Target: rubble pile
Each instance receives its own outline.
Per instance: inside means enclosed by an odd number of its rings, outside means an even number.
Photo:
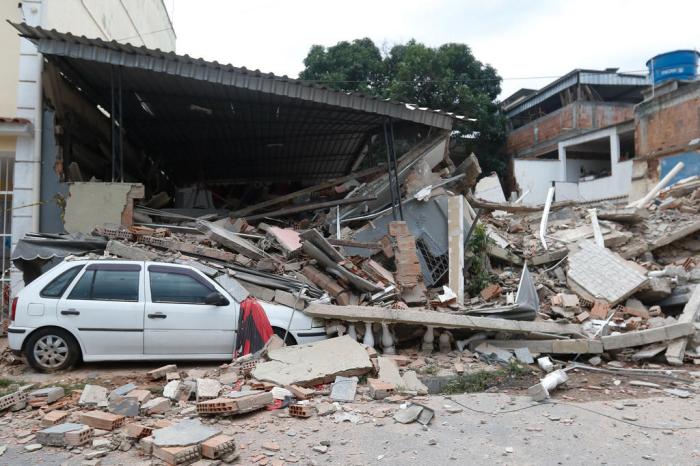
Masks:
[[[585,204],[568,201],[535,207],[507,201],[491,176],[475,186],[474,163],[466,164],[465,173],[443,170],[438,173],[419,163],[404,177],[401,206],[367,213],[327,202],[282,208],[272,199],[259,204],[275,209],[264,214],[250,208],[224,217],[212,213],[196,218],[148,208],[148,222],[129,227],[103,224],[92,233],[107,240],[103,255],[91,253],[81,257],[159,261],[189,265],[212,277],[239,302],[248,296],[293,308],[325,322],[329,339],[305,346],[287,346],[275,335],[261,353],[245,355],[214,371],[184,374],[172,364],[149,372],[150,383],[163,383],[157,390],[136,382],[111,390],[93,385],[85,386],[76,407],[47,410],[35,438],[41,444],[83,449],[92,460],[108,450],[137,448],[172,465],[191,462],[201,457],[231,461],[237,456],[234,438],[207,424],[209,417],[224,418],[266,409],[287,409],[288,415],[301,420],[335,413],[338,422],[358,422],[360,416],[339,406],[357,399],[402,403],[393,413],[395,421],[429,423],[435,413],[421,403],[421,396],[441,391],[450,380],[477,371],[497,371],[514,363],[529,366],[528,393],[538,402],[568,383],[570,371],[591,370],[605,362],[610,369],[656,361],[677,365],[700,362],[700,332],[696,329],[700,305],[699,230],[700,190],[696,179],[682,180],[645,205],[602,202]],[[50,388],[30,394],[24,389],[0,399],[0,408],[16,409],[26,403],[35,410],[54,406],[63,394]],[[379,178],[353,187],[366,204],[380,194]],[[109,441],[94,443],[93,431],[110,431]],[[584,354],[589,366],[575,362]]]
[[[543,208],[500,201],[505,197],[493,193],[501,187],[490,176],[487,183],[466,187],[460,175],[444,180],[419,164],[408,174],[403,189],[418,194],[403,201],[404,221],[396,221],[388,210],[338,229],[325,208],[301,215],[297,207],[274,210],[272,219],[262,215],[223,219],[162,216],[160,227],[134,226],[128,228],[106,225],[93,232],[108,239],[104,257],[173,262],[191,265],[214,278],[238,300],[250,295],[300,310],[311,316],[326,319],[328,335],[347,334],[369,346],[380,345],[385,354],[395,354],[396,344],[404,346],[418,340],[427,349],[435,342],[453,347],[458,341],[469,340],[468,349],[475,350],[474,335],[507,349],[528,348],[535,353],[564,354],[601,354],[613,349],[624,351],[613,356],[640,360],[646,349],[629,350],[647,344],[667,343],[694,336],[697,307],[691,296],[700,278],[698,263],[700,192],[696,179],[684,180],[659,193],[659,199],[646,206],[615,204],[609,201],[592,204],[554,203],[546,213]],[[450,264],[447,245],[436,239],[448,234],[447,199],[455,193],[465,192],[464,264]],[[472,295],[458,296],[448,283],[448,270],[464,266],[464,282],[473,285],[486,275],[487,279]],[[479,234],[486,237],[481,251],[468,247]],[[700,357],[692,344],[682,357],[692,360]],[[677,365],[679,357],[669,353],[667,359]],[[479,262],[481,270],[479,277],[472,265]],[[160,212],[150,209],[151,218]]]

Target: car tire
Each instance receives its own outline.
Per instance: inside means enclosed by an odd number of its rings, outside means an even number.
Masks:
[[[68,332],[62,329],[56,328],[46,328],[38,330],[30,335],[25,346],[25,354],[28,364],[34,369],[39,372],[55,372],[68,369],[75,365],[79,359],[81,351],[74,337]]]
[[[290,346],[298,344],[295,338],[290,331],[287,335],[286,341],[285,342],[286,346]],[[282,329],[277,327],[273,327],[273,331],[280,339],[284,339],[286,331],[286,329]]]

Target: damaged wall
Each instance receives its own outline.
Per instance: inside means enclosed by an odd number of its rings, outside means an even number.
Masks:
[[[54,110],[45,109],[43,116],[42,150],[41,179],[41,191],[44,201],[40,207],[40,231],[46,233],[60,233],[64,232],[62,217],[65,199],[68,195],[68,184],[62,181],[63,165],[58,147],[54,136],[55,130]]]
[[[670,151],[676,149],[680,152],[692,141],[700,137],[700,83],[693,83],[680,87],[675,90],[644,101],[635,108],[635,151],[641,156],[652,156],[657,153]]]
[[[506,148],[508,154],[514,157],[530,157],[539,156],[557,149],[557,141],[589,130],[607,127],[633,118],[633,104],[601,102],[591,102],[577,101],[510,132],[507,137]]]
[[[89,232],[99,225],[108,224],[118,224],[129,226],[133,223],[133,200],[144,198],[144,188],[143,184],[82,182],[69,184],[69,196],[66,202],[64,221],[65,230],[70,233]]]

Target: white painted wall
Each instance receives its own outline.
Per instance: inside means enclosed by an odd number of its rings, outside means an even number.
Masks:
[[[627,195],[630,191],[632,182],[632,164],[633,160],[628,160],[613,165],[612,176],[577,183],[567,182],[556,182],[555,200],[559,201],[567,200],[584,201],[589,201]]]
[[[544,203],[547,196],[547,193],[552,181],[558,180],[560,171],[560,162],[557,160],[534,160],[514,159],[514,173],[519,190],[521,194],[530,189],[530,193],[522,200],[523,204],[539,205]]]
[[[136,45],[143,45],[149,48],[158,48],[164,51],[174,51],[176,36],[167,12],[161,0],[43,0],[44,8],[42,26],[91,38],[100,38],[111,41],[126,42]]]

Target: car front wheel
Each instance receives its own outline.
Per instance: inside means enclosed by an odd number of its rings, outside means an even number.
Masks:
[[[67,369],[71,367],[77,362],[80,351],[76,341],[69,333],[62,329],[50,328],[45,329],[41,329],[33,333],[28,339],[25,349],[27,360],[30,366],[36,370],[42,372],[54,372]]]

